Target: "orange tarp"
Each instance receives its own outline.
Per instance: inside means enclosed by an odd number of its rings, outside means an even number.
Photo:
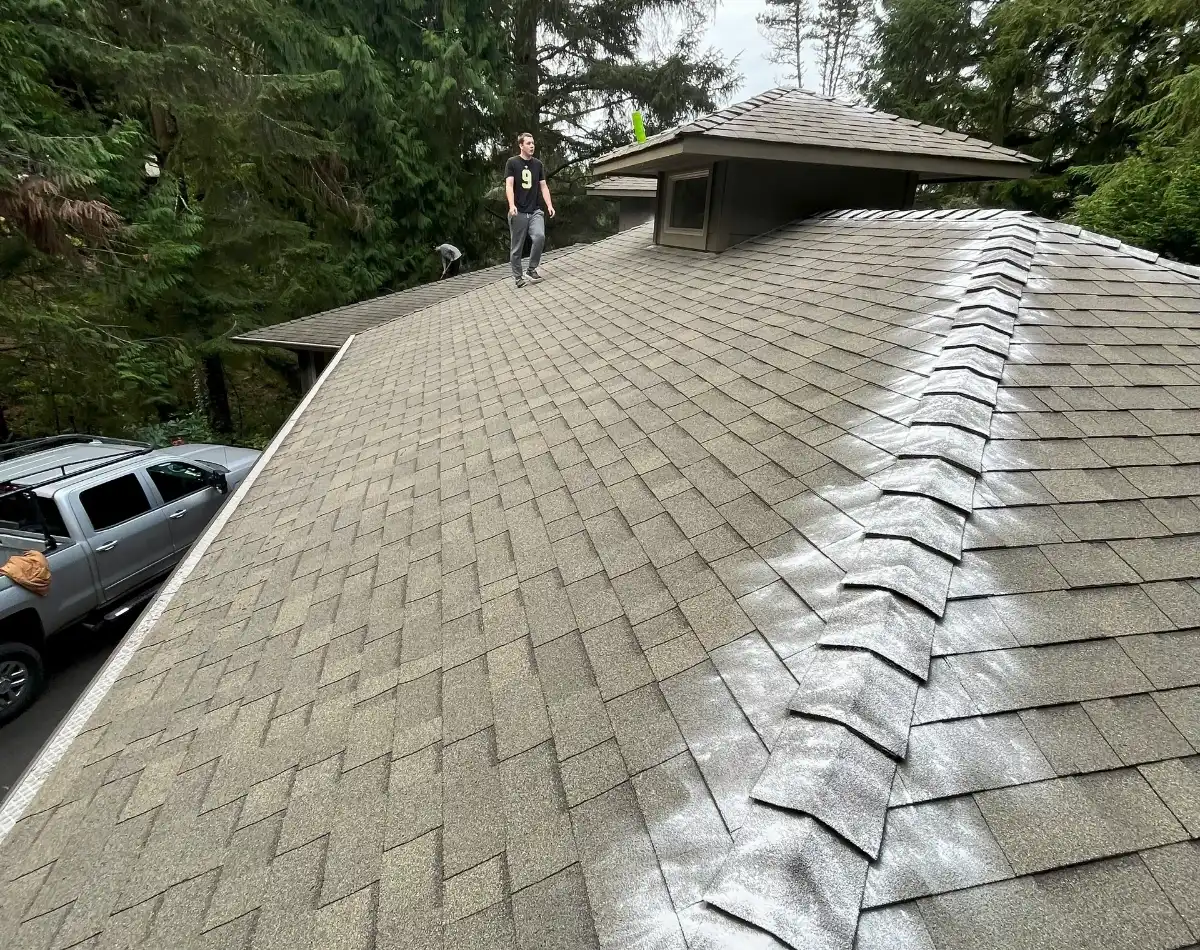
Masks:
[[[41,552],[30,550],[21,555],[13,555],[0,569],[0,574],[7,576],[15,583],[40,596],[45,596],[50,590],[51,574],[47,560]]]

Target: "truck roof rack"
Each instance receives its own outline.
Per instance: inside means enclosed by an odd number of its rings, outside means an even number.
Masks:
[[[118,464],[148,453],[154,450],[154,446],[145,442],[73,434],[26,440],[0,448],[0,463],[25,457],[41,452],[72,445],[100,444],[125,448],[123,452],[95,460],[90,464],[80,461],[50,464],[43,468],[24,472],[15,479],[0,481],[0,500],[22,493],[31,493],[36,489]],[[85,466],[68,472],[68,467],[80,465]]]
[[[149,449],[153,448],[149,443],[129,440],[74,433],[28,439],[0,445],[0,462],[10,461],[43,451],[75,444],[101,444],[142,449]]]

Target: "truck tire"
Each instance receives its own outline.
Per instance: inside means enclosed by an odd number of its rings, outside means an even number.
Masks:
[[[0,644],[0,724],[10,721],[27,709],[41,691],[45,679],[42,659],[38,651],[22,643],[8,642]]]

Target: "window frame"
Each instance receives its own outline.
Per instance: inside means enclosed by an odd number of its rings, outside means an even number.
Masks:
[[[710,220],[713,192],[713,168],[711,165],[704,168],[666,174],[663,203],[663,218],[660,235],[668,239],[665,243],[701,249],[705,248]],[[675,194],[675,187],[678,182],[699,179],[706,179],[706,187],[702,227],[698,229],[675,227],[671,226],[672,210]]]
[[[146,476],[164,505],[170,505],[184,500],[212,486],[204,470],[183,459],[167,459],[158,461],[146,467]],[[197,483],[197,487],[185,494],[167,498],[154,478],[154,469],[169,465],[178,465],[192,470],[199,474],[201,480]]]
[[[27,533],[41,532],[44,526],[51,536],[61,538],[70,538],[70,534],[61,510],[54,496],[39,495],[35,489],[30,489],[39,513],[40,521],[34,522],[0,520],[0,526],[14,525],[11,529],[4,527],[0,529],[21,531]],[[20,495],[14,495],[7,499],[17,506],[27,506],[29,502],[22,499]]]
[[[157,507],[142,478],[140,478],[137,471],[129,471],[117,475],[98,484],[82,488],[77,493],[79,509],[86,518],[92,534],[97,534],[115,529],[147,514],[154,513]],[[115,483],[126,478],[131,478],[137,486],[146,502],[146,508],[128,516],[119,521],[108,524],[98,528],[84,498],[88,493]]]

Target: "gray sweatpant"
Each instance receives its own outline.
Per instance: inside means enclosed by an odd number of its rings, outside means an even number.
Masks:
[[[542,210],[530,214],[518,212],[509,219],[510,227],[510,261],[514,279],[520,279],[522,275],[522,251],[527,233],[531,241],[531,248],[528,267],[531,271],[537,269],[545,242],[545,220]]]

